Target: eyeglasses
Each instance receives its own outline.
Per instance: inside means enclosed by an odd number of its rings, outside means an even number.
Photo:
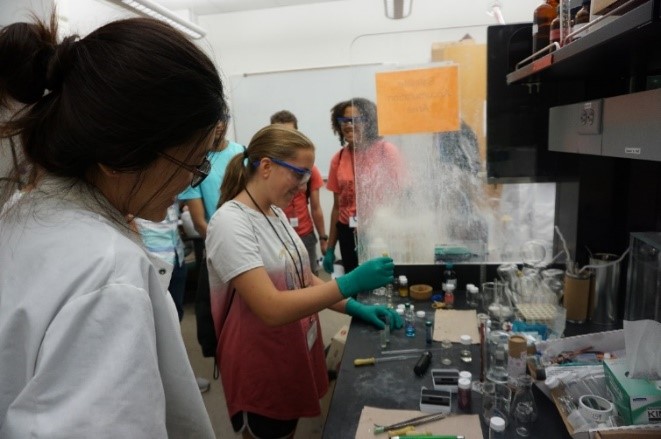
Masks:
[[[206,155],[201,165],[196,166],[192,166],[182,162],[167,154],[163,153],[158,154],[171,162],[194,174],[191,183],[191,187],[196,187],[200,185],[204,180],[208,176],[211,169],[211,163]]]
[[[268,157],[271,161],[279,165],[288,169],[293,172],[298,181],[300,185],[307,184],[311,177],[311,170],[306,168],[301,168],[275,158]],[[253,166],[259,166],[260,161],[253,162]]]
[[[358,123],[364,122],[364,118],[361,116],[356,116],[354,117],[339,117],[336,119],[339,124],[342,125],[351,123],[352,125]]]

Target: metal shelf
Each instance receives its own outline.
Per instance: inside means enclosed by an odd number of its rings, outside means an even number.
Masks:
[[[639,69],[649,69],[649,65],[655,65],[658,70],[661,57],[661,29],[660,0],[648,0],[625,13],[602,27],[592,30],[586,35],[550,53],[540,57],[506,75],[507,84],[523,82],[535,82],[551,80],[588,79],[593,76],[609,77],[636,74]]]

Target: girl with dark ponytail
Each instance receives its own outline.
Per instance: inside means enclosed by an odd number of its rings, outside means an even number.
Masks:
[[[159,21],[143,18],[116,21],[103,26],[83,38],[74,35],[57,42],[57,25],[54,12],[49,22],[15,23],[0,29],[0,149],[0,156],[11,157],[12,167],[0,184],[0,438],[128,437],[211,438],[215,437],[184,348],[174,304],[166,290],[172,266],[148,255],[128,223],[134,216],[161,222],[176,195],[190,184],[199,184],[209,170],[206,155],[212,144],[215,125],[228,114],[222,84],[213,62],[181,33]]]

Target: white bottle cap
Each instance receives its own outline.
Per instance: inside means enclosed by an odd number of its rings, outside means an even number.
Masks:
[[[472,339],[470,335],[461,335],[460,338],[460,343],[463,345],[469,345],[472,343]]]
[[[402,308],[397,308],[396,311],[398,315],[403,315],[404,313],[404,309]]]
[[[466,290],[470,290],[471,288],[475,286],[475,285],[471,283],[467,283],[469,284],[466,284]]]
[[[400,283],[405,282],[407,282],[407,277],[404,275],[399,275],[398,279]]]
[[[471,389],[471,383],[470,379],[463,378],[459,378],[458,383],[458,387],[461,389]]]
[[[504,431],[506,427],[504,419],[500,417],[496,416],[490,418],[490,428],[495,431],[500,432]]]
[[[460,371],[459,374],[460,379],[466,379],[470,381],[472,380],[472,376],[471,372],[467,371]]]
[[[445,292],[446,291],[449,290],[451,291],[455,289],[457,287],[453,284],[451,283],[446,283],[444,287]]]
[[[397,309],[399,309],[404,310],[405,308],[405,304],[401,304],[401,303],[397,305]]]
[[[425,311],[421,310],[417,311],[416,312],[416,316],[419,318],[424,318],[426,314]]]

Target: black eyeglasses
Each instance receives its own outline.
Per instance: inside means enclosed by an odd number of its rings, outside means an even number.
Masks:
[[[211,163],[206,155],[201,165],[196,166],[192,166],[180,161],[169,155],[164,153],[160,153],[158,154],[171,162],[194,174],[191,183],[191,187],[196,187],[200,185],[204,180],[208,176],[211,169]]]
[[[364,118],[361,116],[357,116],[355,117],[338,117],[337,120],[340,125],[348,124],[351,123],[352,125],[358,123],[364,122]]]

